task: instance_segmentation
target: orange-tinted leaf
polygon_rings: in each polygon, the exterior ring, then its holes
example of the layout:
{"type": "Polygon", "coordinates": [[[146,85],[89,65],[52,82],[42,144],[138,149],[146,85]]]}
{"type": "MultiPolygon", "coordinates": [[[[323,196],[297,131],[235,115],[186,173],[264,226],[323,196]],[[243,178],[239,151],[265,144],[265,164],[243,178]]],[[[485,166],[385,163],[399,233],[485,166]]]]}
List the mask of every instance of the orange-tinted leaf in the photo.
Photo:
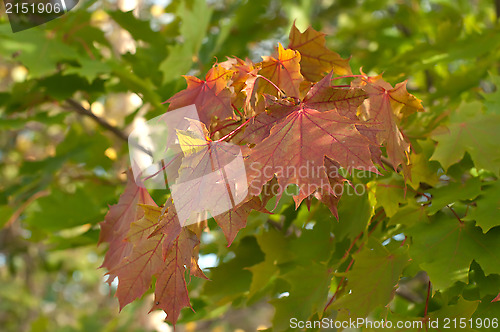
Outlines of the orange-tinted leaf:
{"type": "Polygon", "coordinates": [[[244,60],[235,57],[229,58],[225,61],[219,64],[219,65],[229,71],[233,71],[234,73],[230,82],[230,85],[232,89],[232,103],[235,107],[240,108],[244,107],[246,103],[247,99],[249,99],[248,95],[245,92],[245,88],[248,80],[255,80],[258,69],[254,65],[252,61],[248,59],[244,60]]]}
{"type": "Polygon", "coordinates": [[[380,144],[385,143],[389,160],[396,169],[399,164],[403,165],[406,174],[408,161],[407,156],[410,148],[409,144],[398,127],[398,123],[401,118],[417,111],[423,111],[420,101],[406,91],[406,82],[397,84],[394,88],[388,83],[381,79],[372,81],[365,81],[364,89],[369,97],[365,102],[363,110],[366,118],[375,124],[378,131],[376,138],[380,144]]]}
{"type": "MultiPolygon", "coordinates": [[[[301,56],[299,52],[288,49],[286,51],[280,43],[278,46],[278,59],[270,56],[263,56],[262,68],[259,72],[259,74],[267,78],[275,84],[290,97],[300,98],[300,85],[303,80],[303,77],[300,72],[300,62],[301,56]]],[[[277,89],[270,84],[271,83],[258,81],[262,88],[258,91],[273,95],[277,95],[277,89]]]]}
{"type": "Polygon", "coordinates": [[[231,93],[227,86],[229,80],[232,76],[233,72],[222,67],[222,66],[215,64],[209,71],[206,76],[204,81],[192,76],[184,76],[187,82],[187,88],[179,92],[166,101],[170,103],[169,110],[175,109],[190,105],[195,104],[198,112],[200,121],[204,123],[208,126],[214,116],[222,119],[234,116],[231,104],[231,93]]]}
{"type": "Polygon", "coordinates": [[[251,60],[247,59],[244,61],[238,58],[234,58],[233,63],[231,70],[235,71],[232,81],[231,85],[234,89],[234,95],[233,100],[236,107],[243,107],[248,108],[251,99],[256,97],[253,90],[255,85],[256,76],[259,69],[254,64],[251,60]]]}
{"type": "Polygon", "coordinates": [[[352,74],[348,59],[342,59],[339,54],[330,50],[325,47],[325,34],[314,30],[311,26],[305,32],[301,33],[293,23],[289,37],[290,41],[288,48],[299,51],[301,55],[301,59],[300,63],[302,75],[309,81],[314,82],[320,81],[324,74],[331,71],[338,75],[348,75],[352,74]]]}

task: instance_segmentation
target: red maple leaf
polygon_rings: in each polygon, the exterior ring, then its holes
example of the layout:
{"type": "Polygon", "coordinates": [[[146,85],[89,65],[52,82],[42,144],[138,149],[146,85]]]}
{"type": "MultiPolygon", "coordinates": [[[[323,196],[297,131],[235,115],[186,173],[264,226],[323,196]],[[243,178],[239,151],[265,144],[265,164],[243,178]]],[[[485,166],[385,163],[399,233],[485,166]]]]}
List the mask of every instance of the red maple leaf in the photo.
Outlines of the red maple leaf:
{"type": "MultiPolygon", "coordinates": [[[[101,231],[98,243],[109,242],[109,247],[107,251],[101,267],[105,267],[109,271],[115,267],[127,256],[132,252],[133,245],[125,239],[132,223],[136,220],[141,219],[144,215],[144,210],[137,205],[142,204],[156,205],[148,192],[145,188],[138,187],[135,181],[131,170],[127,170],[128,181],[125,190],[122,194],[117,204],[110,207],[104,221],[100,223],[101,231]]],[[[111,283],[115,277],[113,274],[110,274],[107,282],[111,283]]]]}
{"type": "Polygon", "coordinates": [[[142,205],[144,212],[144,217],[134,222],[131,226],[127,238],[128,241],[133,244],[133,248],[132,253],[121,261],[117,266],[110,270],[111,273],[117,276],[119,281],[116,296],[119,301],[121,310],[127,304],[140,297],[150,288],[151,283],[151,279],[156,271],[161,267],[163,263],[161,246],[164,235],[161,235],[151,238],[149,236],[156,226],[161,212],[161,208],[156,206],[142,205]]]}
{"type": "Polygon", "coordinates": [[[331,188],[333,189],[332,192],[327,192],[321,189],[315,192],[313,195],[324,204],[329,208],[333,215],[338,219],[338,214],[337,207],[341,197],[343,193],[344,182],[348,181],[340,174],[340,165],[336,162],[325,156],[325,165],[326,171],[331,188]]]}
{"type": "Polygon", "coordinates": [[[184,76],[187,82],[187,88],[179,92],[166,101],[169,105],[169,110],[175,109],[190,105],[195,104],[198,112],[200,121],[204,123],[208,126],[214,116],[223,119],[233,116],[233,109],[231,103],[231,91],[226,87],[234,71],[228,70],[217,64],[215,64],[206,75],[205,80],[201,80],[193,76],[184,76]]]}
{"type": "Polygon", "coordinates": [[[362,108],[364,117],[369,121],[375,124],[377,131],[375,136],[379,144],[385,143],[388,157],[396,171],[398,165],[402,164],[406,174],[408,174],[408,156],[410,145],[403,135],[398,126],[401,119],[417,111],[423,111],[422,102],[406,91],[406,82],[399,83],[394,88],[382,79],[378,77],[363,79],[361,83],[354,83],[362,86],[368,96],[362,108]]]}
{"type": "MultiPolygon", "coordinates": [[[[173,241],[169,247],[165,260],[160,267],[155,273],[157,280],[155,286],[155,297],[153,306],[151,310],[162,309],[167,313],[167,320],[175,324],[182,308],[187,307],[191,307],[189,299],[186,281],[185,277],[186,267],[190,268],[191,275],[195,275],[206,278],[194,261],[195,267],[192,264],[192,260],[193,252],[199,241],[195,234],[185,227],[184,227],[178,237],[173,241]]],[[[163,237],[159,235],[155,237],[163,237]]]]}
{"type": "MultiPolygon", "coordinates": [[[[315,85],[308,91],[304,100],[308,106],[319,111],[326,111],[334,109],[341,115],[351,119],[357,119],[356,114],[356,110],[366,97],[366,93],[360,88],[343,89],[331,86],[331,81],[333,73],[331,72],[315,85]]],[[[258,115],[246,126],[244,131],[234,136],[232,141],[238,144],[247,143],[251,143],[255,144],[260,142],[270,134],[270,129],[289,112],[289,108],[274,107],[272,112],[266,112],[258,115]]],[[[268,96],[267,101],[271,105],[276,103],[268,96]]]]}
{"type": "Polygon", "coordinates": [[[155,288],[155,303],[152,309],[161,308],[167,313],[167,320],[175,324],[178,318],[180,311],[183,307],[190,306],[185,277],[185,272],[188,268],[191,275],[206,278],[194,258],[194,249],[199,243],[195,234],[186,227],[180,229],[178,222],[179,231],[177,235],[171,234],[159,234],[152,236],[152,232],[158,225],[158,221],[161,216],[161,207],[146,205],[140,205],[144,211],[144,216],[132,224],[126,240],[133,244],[132,253],[110,272],[117,276],[119,281],[116,295],[120,303],[120,309],[134,300],[140,297],[150,288],[153,276],[157,277],[155,288]]]}
{"type": "MultiPolygon", "coordinates": [[[[277,101],[269,107],[270,114],[278,112],[286,115],[274,124],[271,129],[268,137],[251,149],[247,161],[247,167],[250,190],[253,195],[260,194],[262,186],[276,175],[280,189],[280,195],[289,184],[296,184],[299,188],[300,192],[295,198],[297,204],[317,190],[333,193],[324,168],[324,161],[325,155],[349,170],[353,168],[376,171],[371,159],[370,147],[373,143],[357,130],[356,124],[361,122],[340,115],[339,112],[348,112],[356,104],[341,102],[351,94],[338,93],[335,89],[331,91],[327,84],[319,83],[319,88],[312,88],[301,103],[295,104],[285,100],[277,101]],[[318,104],[319,100],[327,100],[331,108],[325,106],[321,111],[310,105],[310,100],[313,104],[318,104]],[[330,96],[322,92],[326,89],[330,91],[330,96]]],[[[357,103],[361,103],[363,99],[356,97],[357,103]]]]}
{"type": "Polygon", "coordinates": [[[246,226],[248,216],[252,210],[257,210],[263,212],[268,212],[262,207],[262,203],[259,198],[254,196],[250,199],[240,204],[233,209],[214,217],[215,220],[222,230],[223,231],[229,246],[231,245],[234,239],[239,231],[246,226]]]}

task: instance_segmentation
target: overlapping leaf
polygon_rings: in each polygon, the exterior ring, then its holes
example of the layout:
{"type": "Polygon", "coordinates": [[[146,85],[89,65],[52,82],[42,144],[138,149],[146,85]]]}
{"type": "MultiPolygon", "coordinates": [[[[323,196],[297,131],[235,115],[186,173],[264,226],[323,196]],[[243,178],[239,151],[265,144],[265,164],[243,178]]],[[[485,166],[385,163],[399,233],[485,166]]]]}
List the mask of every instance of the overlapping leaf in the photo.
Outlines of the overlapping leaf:
{"type": "Polygon", "coordinates": [[[208,126],[214,116],[222,119],[232,117],[233,111],[231,104],[231,93],[227,87],[227,84],[233,73],[220,66],[216,65],[210,69],[205,78],[205,80],[201,80],[193,76],[184,76],[188,85],[186,89],[181,91],[169,99],[167,101],[171,110],[194,104],[196,105],[200,121],[204,123],[208,126]]]}
{"type": "MultiPolygon", "coordinates": [[[[370,147],[373,143],[359,132],[356,127],[357,122],[338,113],[352,110],[352,100],[348,94],[338,93],[337,89],[330,89],[327,83],[319,82],[320,88],[313,87],[308,93],[302,102],[296,104],[286,100],[277,101],[268,108],[271,115],[263,114],[255,118],[264,120],[258,129],[252,132],[266,135],[269,127],[269,136],[250,150],[249,156],[247,160],[249,184],[253,194],[260,193],[260,188],[276,174],[281,192],[290,184],[299,185],[300,193],[295,199],[297,204],[317,190],[333,193],[324,169],[324,161],[325,155],[346,169],[359,169],[375,171],[371,158],[370,147]],[[283,119],[276,119],[273,114],[282,114],[283,119]],[[323,106],[318,110],[313,106],[318,104],[323,106]],[[300,170],[306,174],[298,174],[300,170]],[[308,104],[311,100],[313,105],[308,104]]],[[[359,104],[364,99],[356,97],[359,104]]]]}
{"type": "MultiPolygon", "coordinates": [[[[155,203],[145,188],[138,187],[135,182],[131,171],[127,171],[128,180],[127,185],[117,204],[110,207],[104,221],[100,224],[101,228],[99,243],[106,242],[110,244],[101,267],[105,267],[108,271],[114,268],[126,257],[131,253],[133,245],[131,242],[124,241],[132,223],[144,217],[144,211],[137,204],[144,204],[155,205],[155,203]]],[[[115,276],[111,273],[107,281],[111,283],[115,276]]]]}
{"type": "Polygon", "coordinates": [[[439,213],[434,216],[431,224],[423,223],[417,224],[406,232],[413,237],[413,244],[410,248],[410,256],[415,260],[420,263],[420,267],[428,273],[432,283],[438,289],[444,289],[450,286],[456,281],[462,281],[466,280],[469,267],[473,259],[483,267],[485,274],[500,273],[500,244],[498,239],[500,228],[491,229],[487,234],[483,234],[482,230],[469,222],[461,222],[452,216],[439,213]]]}
{"type": "Polygon", "coordinates": [[[353,319],[359,317],[363,318],[367,316],[377,307],[387,305],[394,295],[395,290],[401,274],[404,268],[408,263],[409,259],[407,247],[401,247],[392,252],[377,242],[373,242],[371,248],[366,247],[361,251],[354,255],[354,266],[347,274],[349,292],[344,295],[334,302],[333,307],[339,309],[348,310],[349,312],[342,311],[342,318],[345,319],[346,315],[353,319]]]}
{"type": "Polygon", "coordinates": [[[369,98],[365,101],[363,109],[363,115],[377,126],[378,131],[376,135],[378,142],[381,144],[385,143],[388,157],[394,168],[396,169],[398,165],[403,165],[406,174],[408,174],[408,157],[410,145],[398,127],[399,120],[417,111],[423,111],[422,102],[406,91],[406,82],[399,83],[394,88],[382,79],[378,77],[370,79],[364,79],[361,84],[366,92],[369,98]]]}
{"type": "Polygon", "coordinates": [[[476,167],[490,170],[500,176],[500,158],[498,155],[498,140],[500,140],[500,135],[498,129],[500,122],[500,115],[496,114],[484,114],[481,103],[477,102],[471,103],[463,103],[457,110],[452,113],[451,122],[447,130],[438,130],[432,135],[432,139],[439,142],[431,158],[440,162],[442,166],[446,169],[461,160],[466,152],[470,154],[476,166],[476,167]]]}
{"type": "Polygon", "coordinates": [[[475,220],[477,225],[486,233],[492,228],[496,226],[500,226],[500,181],[496,181],[489,186],[485,187],[475,205],[463,219],[467,221],[475,220]]]}
{"type": "Polygon", "coordinates": [[[133,244],[133,249],[130,255],[121,261],[119,265],[109,271],[118,277],[119,282],[116,294],[120,303],[120,308],[140,297],[150,288],[153,275],[157,278],[155,289],[155,303],[152,309],[161,308],[167,313],[167,320],[175,324],[178,318],[180,311],[183,307],[190,306],[185,276],[186,268],[193,275],[204,277],[195,260],[192,259],[195,246],[199,243],[196,235],[187,228],[182,228],[172,241],[166,241],[168,235],[162,234],[151,236],[161,216],[161,207],[146,205],[140,205],[144,210],[144,217],[132,224],[126,240],[133,244]],[[162,255],[162,249],[166,244],[166,248],[162,255]]]}
{"type": "MultiPolygon", "coordinates": [[[[300,63],[301,56],[299,52],[289,49],[285,50],[280,43],[278,46],[278,57],[276,58],[269,56],[263,56],[263,60],[259,74],[267,78],[276,85],[290,97],[300,98],[300,83],[304,80],[300,72],[300,63]]],[[[276,95],[277,91],[270,83],[265,82],[260,85],[264,88],[260,92],[276,95]]]]}
{"type": "Polygon", "coordinates": [[[198,245],[199,241],[195,234],[187,228],[183,228],[180,234],[171,245],[164,262],[155,273],[157,280],[155,286],[155,295],[154,304],[152,310],[157,309],[163,309],[167,314],[167,319],[171,322],[175,323],[179,316],[181,309],[190,305],[186,281],[185,277],[186,269],[190,267],[190,274],[206,278],[192,259],[194,248],[198,245]]]}
{"type": "Polygon", "coordinates": [[[160,216],[161,208],[154,206],[143,205],[144,212],[144,217],[136,221],[131,225],[130,230],[127,236],[127,241],[134,245],[131,254],[125,258],[109,272],[117,276],[119,281],[116,295],[120,303],[120,308],[140,297],[148,290],[151,284],[151,279],[155,273],[163,264],[161,245],[163,239],[163,235],[149,239],[148,236],[153,230],[160,216]]]}
{"type": "Polygon", "coordinates": [[[292,29],[289,36],[290,40],[288,48],[299,51],[301,55],[301,60],[300,62],[302,75],[308,80],[312,82],[320,81],[325,73],[332,71],[339,75],[349,75],[351,72],[348,59],[342,59],[339,54],[326,48],[325,34],[317,31],[310,27],[305,31],[302,34],[293,23],[292,29]]]}

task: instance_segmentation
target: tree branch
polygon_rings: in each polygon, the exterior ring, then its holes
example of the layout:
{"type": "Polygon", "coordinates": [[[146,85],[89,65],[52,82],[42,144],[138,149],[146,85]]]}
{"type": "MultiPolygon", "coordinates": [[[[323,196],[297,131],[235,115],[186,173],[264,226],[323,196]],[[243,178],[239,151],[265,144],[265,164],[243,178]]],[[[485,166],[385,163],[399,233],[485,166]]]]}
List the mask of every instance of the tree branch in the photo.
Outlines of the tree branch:
{"type": "Polygon", "coordinates": [[[89,110],[84,107],[79,103],[73,99],[70,98],[65,101],[71,106],[71,108],[79,114],[86,116],[92,119],[96,122],[102,127],[113,133],[118,138],[123,141],[128,142],[128,136],[118,128],[112,125],[103,118],[97,116],[89,110]]]}
{"type": "Polygon", "coordinates": [[[119,128],[112,125],[107,121],[103,118],[97,116],[89,110],[84,107],[78,102],[70,98],[65,101],[71,108],[73,110],[77,113],[81,115],[89,117],[102,127],[107,130],[114,134],[116,137],[125,142],[131,144],[147,154],[152,157],[152,152],[148,150],[142,146],[128,141],[128,136],[121,130],[119,128]]]}

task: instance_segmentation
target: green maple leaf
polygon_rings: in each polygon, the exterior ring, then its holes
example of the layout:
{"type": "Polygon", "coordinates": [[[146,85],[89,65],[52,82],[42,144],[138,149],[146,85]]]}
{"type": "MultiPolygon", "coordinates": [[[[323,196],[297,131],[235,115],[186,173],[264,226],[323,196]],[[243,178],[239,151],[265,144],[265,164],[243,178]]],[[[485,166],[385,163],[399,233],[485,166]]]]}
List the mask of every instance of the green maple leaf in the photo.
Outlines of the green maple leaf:
{"type": "Polygon", "coordinates": [[[438,188],[434,188],[428,191],[432,196],[431,205],[427,207],[426,212],[432,215],[444,207],[460,200],[468,200],[476,198],[480,194],[481,190],[481,182],[479,178],[471,178],[463,183],[458,182],[454,182],[447,185],[438,188]]]}
{"type": "Polygon", "coordinates": [[[438,144],[431,158],[440,162],[445,169],[458,162],[463,158],[465,152],[469,153],[476,167],[482,169],[487,169],[494,172],[495,174],[500,175],[500,157],[498,153],[498,141],[500,141],[500,132],[498,129],[500,125],[500,115],[496,114],[484,114],[482,111],[482,104],[478,102],[463,103],[456,112],[451,117],[448,131],[442,131],[436,132],[431,136],[438,144]]]}
{"type": "Polygon", "coordinates": [[[404,183],[398,175],[392,173],[391,177],[377,181],[373,181],[367,184],[367,188],[369,189],[369,200],[375,208],[379,207],[383,207],[385,212],[388,217],[391,217],[398,212],[400,203],[405,203],[406,201],[405,188],[404,183]]]}
{"type": "Polygon", "coordinates": [[[395,225],[400,224],[410,226],[420,223],[428,223],[429,221],[426,211],[425,206],[414,201],[416,200],[411,200],[406,206],[399,208],[397,212],[390,218],[388,225],[395,225]]]}
{"type": "Polygon", "coordinates": [[[329,286],[331,281],[331,270],[326,265],[318,263],[313,263],[309,265],[298,266],[286,274],[282,276],[290,285],[287,296],[270,301],[276,310],[273,320],[273,328],[277,331],[282,331],[289,327],[289,323],[291,316],[300,320],[306,320],[313,314],[322,309],[325,304],[327,299],[329,286]]]}
{"type": "MultiPolygon", "coordinates": [[[[387,305],[392,299],[401,274],[403,270],[408,263],[409,259],[407,246],[399,247],[392,252],[377,241],[370,239],[369,246],[365,246],[359,253],[353,255],[354,259],[354,264],[351,270],[347,273],[348,287],[349,291],[332,304],[332,308],[341,309],[345,309],[341,311],[340,316],[347,315],[346,309],[351,317],[366,317],[377,307],[387,305]]],[[[348,317],[342,317],[340,320],[348,317]]]]}
{"type": "Polygon", "coordinates": [[[484,188],[481,195],[476,202],[476,206],[471,209],[468,214],[463,220],[470,221],[475,220],[477,225],[480,226],[485,233],[494,227],[500,225],[500,181],[496,181],[490,186],[484,188]]]}
{"type": "Polygon", "coordinates": [[[411,174],[411,179],[408,179],[408,183],[413,189],[418,190],[421,182],[434,186],[439,183],[439,178],[438,173],[439,165],[437,162],[429,160],[434,150],[434,147],[431,140],[429,139],[423,141],[418,141],[418,144],[422,150],[418,153],[414,153],[410,154],[411,174]]]}
{"type": "MultiPolygon", "coordinates": [[[[392,322],[393,327],[394,329],[398,321],[407,324],[404,326],[414,326],[410,328],[395,329],[395,331],[415,332],[430,331],[457,330],[466,332],[469,331],[478,331],[470,328],[469,320],[478,306],[480,301],[468,301],[459,296],[457,303],[455,304],[448,304],[435,311],[430,312],[426,320],[422,317],[413,317],[405,316],[395,313],[390,313],[388,320],[392,322]],[[468,325],[464,328],[460,328],[461,318],[468,325]],[[444,327],[447,322],[448,329],[444,327]],[[452,319],[456,319],[456,330],[455,327],[455,321],[452,319]]],[[[367,329],[367,331],[376,331],[374,330],[367,329]]]]}
{"type": "MultiPolygon", "coordinates": [[[[445,319],[450,319],[457,318],[457,329],[460,325],[459,324],[460,319],[469,319],[475,311],[480,301],[467,301],[460,297],[457,303],[453,305],[447,305],[436,311],[429,314],[430,320],[439,320],[439,328],[432,328],[429,330],[441,331],[444,325],[445,319]]],[[[475,331],[475,329],[471,329],[469,324],[469,326],[465,328],[460,328],[460,331],[475,331]]],[[[455,327],[454,323],[449,323],[452,329],[455,327]]]]}
{"type": "Polygon", "coordinates": [[[334,224],[334,233],[336,238],[341,239],[346,238],[354,239],[360,232],[365,230],[373,214],[373,209],[368,200],[368,196],[365,192],[363,195],[357,195],[353,194],[349,195],[344,195],[340,201],[338,210],[339,222],[334,224]]]}
{"type": "Polygon", "coordinates": [[[470,264],[474,258],[483,268],[486,274],[495,273],[500,273],[500,243],[498,239],[500,235],[500,228],[496,228],[484,235],[480,228],[469,222],[459,222],[454,216],[443,213],[437,213],[432,219],[431,224],[418,224],[405,232],[411,236],[413,241],[410,250],[410,256],[419,263],[421,268],[427,272],[431,281],[436,289],[445,289],[457,281],[466,281],[470,264]]]}
{"type": "Polygon", "coordinates": [[[256,238],[261,250],[265,253],[265,260],[262,262],[248,268],[252,273],[252,281],[248,297],[250,298],[259,293],[271,282],[275,279],[279,271],[278,264],[281,264],[291,259],[289,254],[288,241],[283,234],[271,228],[269,231],[261,234],[256,238]]]}

